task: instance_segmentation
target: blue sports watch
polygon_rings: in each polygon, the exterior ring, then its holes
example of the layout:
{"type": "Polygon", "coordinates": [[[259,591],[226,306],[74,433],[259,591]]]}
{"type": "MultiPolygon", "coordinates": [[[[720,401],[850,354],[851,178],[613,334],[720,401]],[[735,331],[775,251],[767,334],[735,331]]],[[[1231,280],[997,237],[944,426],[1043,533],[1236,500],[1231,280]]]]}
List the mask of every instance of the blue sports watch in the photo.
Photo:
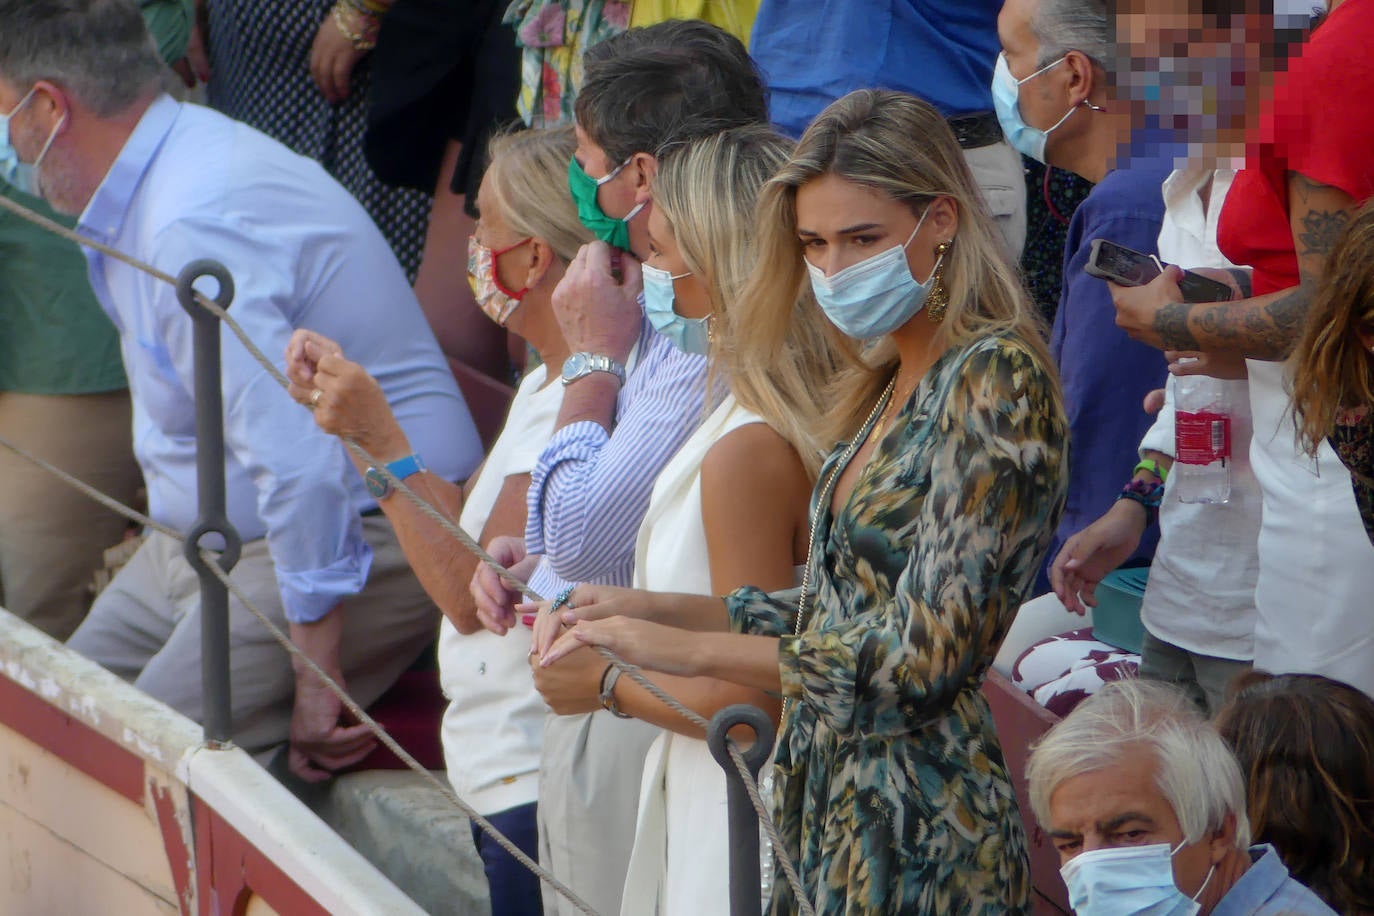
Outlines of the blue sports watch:
{"type": "MultiPolygon", "coordinates": [[[[394,486],[381,470],[376,467],[369,467],[363,475],[368,492],[379,502],[389,497],[394,490],[394,486]]],[[[428,470],[422,459],[417,453],[386,464],[385,469],[397,479],[403,480],[407,477],[428,470]]]]}

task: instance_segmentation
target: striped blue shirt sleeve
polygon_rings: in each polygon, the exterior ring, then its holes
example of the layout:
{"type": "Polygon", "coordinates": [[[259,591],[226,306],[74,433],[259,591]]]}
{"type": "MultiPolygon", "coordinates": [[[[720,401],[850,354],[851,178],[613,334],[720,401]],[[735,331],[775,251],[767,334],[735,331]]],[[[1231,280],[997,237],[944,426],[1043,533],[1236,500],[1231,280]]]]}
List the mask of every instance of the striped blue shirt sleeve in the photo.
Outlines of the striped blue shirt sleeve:
{"type": "Polygon", "coordinates": [[[611,433],[592,421],[571,424],[557,431],[539,459],[528,494],[527,550],[544,555],[557,577],[575,582],[600,582],[632,560],[636,535],[648,505],[655,477],[705,417],[706,359],[683,352],[647,326],[640,347],[641,356],[618,399],[615,428],[611,433]]]}

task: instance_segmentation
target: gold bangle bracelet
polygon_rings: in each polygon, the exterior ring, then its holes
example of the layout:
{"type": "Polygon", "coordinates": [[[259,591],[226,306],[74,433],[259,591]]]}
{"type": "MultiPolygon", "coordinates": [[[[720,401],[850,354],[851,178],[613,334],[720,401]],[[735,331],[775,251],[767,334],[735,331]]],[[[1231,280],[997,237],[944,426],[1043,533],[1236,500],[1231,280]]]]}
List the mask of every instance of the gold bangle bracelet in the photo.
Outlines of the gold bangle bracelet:
{"type": "Polygon", "coordinates": [[[342,35],[349,40],[355,50],[364,51],[369,51],[376,47],[375,37],[377,28],[375,20],[360,33],[353,30],[345,19],[345,10],[353,9],[345,0],[341,0],[332,8],[332,16],[336,26],[342,35]]]}

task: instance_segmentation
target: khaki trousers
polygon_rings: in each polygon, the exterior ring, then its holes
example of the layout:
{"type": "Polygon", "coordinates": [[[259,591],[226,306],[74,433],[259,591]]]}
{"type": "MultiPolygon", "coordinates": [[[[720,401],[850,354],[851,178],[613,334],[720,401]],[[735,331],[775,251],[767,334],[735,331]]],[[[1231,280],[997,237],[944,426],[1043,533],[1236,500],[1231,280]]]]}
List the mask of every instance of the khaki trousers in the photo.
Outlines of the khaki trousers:
{"type": "MultiPolygon", "coordinates": [[[[202,721],[200,585],[198,577],[182,554],[182,544],[154,532],[96,601],[86,621],[67,644],[195,721],[202,721]]],[[[344,626],[340,660],[348,693],[364,708],[376,700],[437,636],[439,614],[413,574],[385,517],[364,517],[363,532],[375,555],[364,592],[343,602],[344,626]]],[[[296,683],[290,659],[257,618],[230,595],[230,656],[233,741],[250,753],[262,754],[287,740],[296,683]]],[[[231,576],[258,609],[284,631],[287,625],[265,539],[248,542],[231,576]]]]}
{"type": "MultiPolygon", "coordinates": [[[[82,621],[91,603],[92,574],[102,566],[102,551],[119,543],[127,527],[124,519],[7,449],[0,448],[0,605],[59,640],[65,640],[82,621]]],[[[0,435],[127,505],[133,503],[142,480],[131,446],[131,409],[128,391],[87,395],[34,395],[0,391],[0,435]]]]}

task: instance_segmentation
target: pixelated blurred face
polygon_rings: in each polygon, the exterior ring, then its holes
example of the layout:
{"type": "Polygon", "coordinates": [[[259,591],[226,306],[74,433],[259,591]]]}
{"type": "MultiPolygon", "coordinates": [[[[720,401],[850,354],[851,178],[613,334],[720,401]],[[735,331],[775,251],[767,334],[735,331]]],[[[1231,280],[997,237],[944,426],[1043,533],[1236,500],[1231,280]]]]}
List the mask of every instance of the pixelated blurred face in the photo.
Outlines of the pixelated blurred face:
{"type": "Polygon", "coordinates": [[[1273,28],[1273,17],[1239,10],[1225,22],[1198,0],[1135,1],[1120,6],[1115,22],[1117,61],[1113,76],[1114,97],[1129,104],[1134,123],[1165,129],[1194,146],[1215,149],[1215,142],[1240,144],[1261,85],[1256,75],[1269,69],[1262,60],[1261,47],[1273,28]]]}

